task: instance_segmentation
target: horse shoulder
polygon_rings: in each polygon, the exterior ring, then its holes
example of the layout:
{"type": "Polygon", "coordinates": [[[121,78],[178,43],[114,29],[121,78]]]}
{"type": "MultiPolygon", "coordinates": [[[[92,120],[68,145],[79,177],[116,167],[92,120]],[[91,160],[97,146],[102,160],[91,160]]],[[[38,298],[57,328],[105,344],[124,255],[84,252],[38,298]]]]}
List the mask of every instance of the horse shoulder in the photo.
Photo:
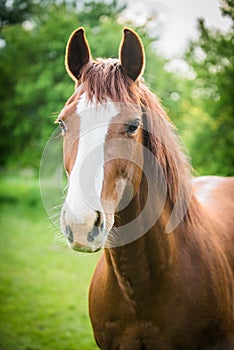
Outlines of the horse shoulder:
{"type": "Polygon", "coordinates": [[[234,214],[233,216],[234,208],[234,177],[203,176],[193,179],[194,192],[198,200],[202,205],[207,212],[208,216],[211,216],[214,221],[218,220],[223,227],[225,232],[227,230],[234,235],[234,214]]]}
{"type": "Polygon", "coordinates": [[[229,202],[230,204],[234,205],[234,177],[209,176],[202,176],[193,179],[193,184],[195,191],[196,195],[202,203],[207,203],[212,202],[212,200],[221,200],[225,202],[229,202]]]}
{"type": "Polygon", "coordinates": [[[194,186],[195,194],[202,207],[204,216],[203,218],[206,223],[210,227],[210,231],[206,230],[211,236],[206,238],[214,243],[215,243],[214,250],[216,258],[219,254],[220,263],[223,268],[223,274],[228,274],[229,271],[228,279],[234,291],[234,284],[233,280],[234,276],[234,202],[234,177],[203,176],[193,180],[194,186]]]}

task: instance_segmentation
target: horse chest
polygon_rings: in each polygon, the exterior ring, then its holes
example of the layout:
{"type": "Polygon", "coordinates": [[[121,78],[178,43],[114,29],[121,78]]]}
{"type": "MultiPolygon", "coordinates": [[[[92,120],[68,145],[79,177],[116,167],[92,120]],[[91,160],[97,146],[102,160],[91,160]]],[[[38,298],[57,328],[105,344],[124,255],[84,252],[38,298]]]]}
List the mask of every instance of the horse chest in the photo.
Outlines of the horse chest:
{"type": "Polygon", "coordinates": [[[103,327],[98,329],[94,330],[96,339],[98,344],[102,350],[167,350],[171,350],[170,346],[167,342],[163,337],[159,329],[150,322],[146,322],[142,321],[137,323],[125,320],[120,324],[114,321],[107,321],[103,323],[103,327]]]}
{"type": "MultiPolygon", "coordinates": [[[[145,294],[141,299],[132,293],[129,287],[129,293],[124,294],[119,286],[110,279],[102,283],[98,280],[99,283],[92,285],[90,297],[90,314],[94,332],[99,347],[103,350],[195,350],[207,349],[207,344],[217,344],[227,340],[222,340],[223,335],[218,333],[217,324],[212,326],[212,322],[207,319],[207,324],[204,320],[206,314],[203,310],[203,306],[198,303],[189,304],[189,300],[183,303],[175,297],[175,290],[170,289],[171,292],[164,291],[162,299],[156,292],[150,293],[145,286],[145,294]],[[197,310],[204,322],[200,322],[199,318],[193,316],[197,310]]],[[[228,345],[220,349],[230,350],[233,348],[228,345]]]]}
{"type": "Polygon", "coordinates": [[[91,292],[90,305],[90,314],[92,321],[94,333],[98,344],[102,350],[169,350],[171,349],[166,338],[165,338],[161,329],[157,326],[161,322],[155,322],[152,315],[155,314],[155,306],[152,305],[152,296],[148,296],[148,300],[138,301],[132,299],[130,294],[125,295],[119,292],[117,288],[113,288],[105,295],[95,293],[95,301],[92,297],[92,293],[91,292]]]}

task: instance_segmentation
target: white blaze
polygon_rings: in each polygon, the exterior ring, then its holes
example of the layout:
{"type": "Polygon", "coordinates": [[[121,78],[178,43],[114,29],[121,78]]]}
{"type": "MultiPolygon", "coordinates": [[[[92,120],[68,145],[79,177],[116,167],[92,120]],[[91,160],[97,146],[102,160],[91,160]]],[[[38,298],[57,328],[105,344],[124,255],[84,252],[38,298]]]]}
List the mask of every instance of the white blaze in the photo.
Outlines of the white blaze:
{"type": "MultiPolygon", "coordinates": [[[[66,203],[72,216],[71,220],[78,224],[87,224],[92,227],[96,218],[96,211],[103,211],[101,203],[101,194],[104,177],[104,149],[105,141],[111,119],[119,113],[114,103],[108,103],[103,105],[89,102],[85,93],[84,92],[79,101],[77,107],[77,113],[80,120],[80,128],[77,155],[75,163],[69,178],[69,185],[66,199],[66,203]]],[[[65,220],[69,220],[68,216],[65,220]]]]}

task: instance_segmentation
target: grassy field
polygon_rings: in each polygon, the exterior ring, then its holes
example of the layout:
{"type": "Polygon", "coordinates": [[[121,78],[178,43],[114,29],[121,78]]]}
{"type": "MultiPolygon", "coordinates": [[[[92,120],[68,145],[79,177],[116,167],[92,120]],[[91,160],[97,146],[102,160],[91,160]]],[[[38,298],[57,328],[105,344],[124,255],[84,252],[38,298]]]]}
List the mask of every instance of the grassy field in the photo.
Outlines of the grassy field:
{"type": "Polygon", "coordinates": [[[94,341],[88,314],[88,289],[91,277],[98,258],[98,254],[90,255],[71,252],[67,246],[56,238],[53,226],[49,221],[41,202],[37,178],[22,176],[11,176],[7,175],[0,177],[1,208],[0,279],[0,350],[91,350],[98,349],[94,341]]]}

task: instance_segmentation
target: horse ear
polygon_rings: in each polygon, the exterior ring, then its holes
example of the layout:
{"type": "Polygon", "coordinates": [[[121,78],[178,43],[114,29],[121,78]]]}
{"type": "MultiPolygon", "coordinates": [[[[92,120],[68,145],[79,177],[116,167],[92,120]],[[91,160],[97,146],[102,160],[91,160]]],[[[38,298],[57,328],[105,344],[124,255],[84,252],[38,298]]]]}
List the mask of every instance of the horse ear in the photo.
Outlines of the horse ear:
{"type": "Polygon", "coordinates": [[[134,81],[142,74],[143,74],[145,62],[143,45],[139,36],[135,32],[128,28],[124,28],[123,33],[124,33],[122,41],[120,47],[119,53],[121,64],[126,74],[134,81]]]}
{"type": "Polygon", "coordinates": [[[82,67],[88,63],[90,59],[90,51],[88,43],[86,39],[85,34],[84,28],[79,28],[73,32],[70,37],[67,44],[66,50],[65,63],[68,74],[70,75],[73,80],[77,80],[80,78],[81,72],[82,67]]]}

